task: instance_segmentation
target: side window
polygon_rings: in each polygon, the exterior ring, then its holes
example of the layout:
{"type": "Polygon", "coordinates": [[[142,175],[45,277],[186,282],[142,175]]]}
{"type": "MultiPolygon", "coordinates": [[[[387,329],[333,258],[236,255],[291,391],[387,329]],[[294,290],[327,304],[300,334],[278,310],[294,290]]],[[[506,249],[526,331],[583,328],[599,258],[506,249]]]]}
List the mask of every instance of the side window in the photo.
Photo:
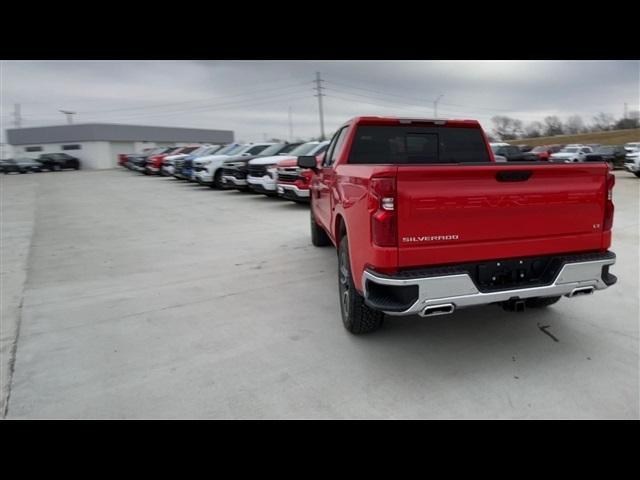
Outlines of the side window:
{"type": "Polygon", "coordinates": [[[349,126],[345,126],[335,135],[324,158],[323,167],[328,167],[332,165],[337,157],[337,155],[341,150],[345,140],[348,127],[349,126]]]}

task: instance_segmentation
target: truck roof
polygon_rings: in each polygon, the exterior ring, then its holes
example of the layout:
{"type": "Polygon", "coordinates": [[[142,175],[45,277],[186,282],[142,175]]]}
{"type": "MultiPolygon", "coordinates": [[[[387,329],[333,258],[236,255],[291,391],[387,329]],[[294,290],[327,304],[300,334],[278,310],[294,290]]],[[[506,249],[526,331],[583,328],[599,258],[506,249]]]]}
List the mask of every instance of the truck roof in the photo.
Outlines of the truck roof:
{"type": "Polygon", "coordinates": [[[430,118],[391,117],[372,116],[359,116],[353,118],[344,124],[371,125],[398,125],[424,123],[429,123],[437,125],[459,126],[474,127],[480,128],[480,124],[477,120],[465,119],[448,119],[440,118],[436,119],[430,118]]]}

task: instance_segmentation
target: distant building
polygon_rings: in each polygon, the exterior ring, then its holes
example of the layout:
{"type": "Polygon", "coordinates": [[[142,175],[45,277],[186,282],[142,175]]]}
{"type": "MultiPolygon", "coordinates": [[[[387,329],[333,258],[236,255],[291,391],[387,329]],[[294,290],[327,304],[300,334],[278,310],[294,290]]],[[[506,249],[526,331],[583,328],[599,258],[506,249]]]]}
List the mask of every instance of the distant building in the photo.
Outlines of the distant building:
{"type": "Polygon", "coordinates": [[[139,152],[148,147],[181,145],[197,143],[226,144],[234,141],[234,131],[168,127],[144,126],[118,124],[74,124],[70,125],[37,127],[6,129],[7,142],[14,157],[23,156],[36,158],[43,153],[67,153],[80,159],[83,169],[108,169],[116,166],[118,154],[139,152]]]}

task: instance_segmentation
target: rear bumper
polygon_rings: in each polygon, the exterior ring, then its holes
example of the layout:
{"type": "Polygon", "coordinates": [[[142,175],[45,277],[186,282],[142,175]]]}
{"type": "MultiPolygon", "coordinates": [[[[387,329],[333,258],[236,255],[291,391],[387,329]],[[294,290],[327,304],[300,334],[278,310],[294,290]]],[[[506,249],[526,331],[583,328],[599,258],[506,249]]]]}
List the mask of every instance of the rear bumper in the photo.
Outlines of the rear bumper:
{"type": "Polygon", "coordinates": [[[614,284],[617,278],[609,273],[609,266],[615,264],[615,255],[612,251],[601,254],[589,254],[564,257],[563,263],[554,279],[545,285],[516,288],[495,289],[481,291],[476,284],[469,273],[455,267],[435,269],[429,275],[417,276],[410,274],[390,276],[367,270],[363,272],[362,283],[366,305],[391,315],[426,315],[425,309],[436,306],[451,305],[451,310],[464,307],[537,297],[572,296],[582,293],[591,293],[596,290],[602,290],[614,284]]]}

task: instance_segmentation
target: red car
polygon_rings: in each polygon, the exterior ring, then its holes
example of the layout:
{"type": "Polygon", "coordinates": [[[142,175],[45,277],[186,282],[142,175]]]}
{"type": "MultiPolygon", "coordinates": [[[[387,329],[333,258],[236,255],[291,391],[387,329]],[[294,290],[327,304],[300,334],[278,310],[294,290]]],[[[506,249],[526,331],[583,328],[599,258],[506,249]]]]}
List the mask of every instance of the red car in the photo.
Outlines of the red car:
{"type": "MultiPolygon", "coordinates": [[[[310,199],[310,185],[313,172],[308,169],[301,169],[297,164],[297,157],[280,161],[277,165],[277,192],[280,197],[300,203],[309,203],[310,199]]],[[[316,164],[319,166],[325,153],[322,153],[316,156],[316,164]]]]}
{"type": "Polygon", "coordinates": [[[192,152],[198,148],[200,148],[200,145],[189,145],[191,146],[176,147],[160,154],[150,156],[147,160],[145,173],[158,175],[162,175],[162,169],[163,163],[165,158],[172,155],[186,155],[192,152]]]}
{"type": "Polygon", "coordinates": [[[530,152],[536,154],[540,160],[544,160],[548,161],[551,155],[551,154],[559,152],[563,146],[561,145],[547,145],[545,146],[538,146],[533,148],[530,152]]]}
{"type": "Polygon", "coordinates": [[[333,244],[338,250],[338,282],[342,320],[347,330],[358,335],[381,327],[385,315],[444,315],[472,305],[499,304],[508,310],[550,306],[561,298],[589,294],[613,285],[617,278],[608,271],[615,262],[615,254],[610,251],[614,207],[611,197],[615,179],[604,162],[561,164],[543,162],[522,164],[496,163],[484,133],[478,121],[357,117],[344,124],[335,134],[319,167],[314,156],[298,157],[298,166],[312,169],[310,221],[312,244],[318,246],[333,244]]]}

